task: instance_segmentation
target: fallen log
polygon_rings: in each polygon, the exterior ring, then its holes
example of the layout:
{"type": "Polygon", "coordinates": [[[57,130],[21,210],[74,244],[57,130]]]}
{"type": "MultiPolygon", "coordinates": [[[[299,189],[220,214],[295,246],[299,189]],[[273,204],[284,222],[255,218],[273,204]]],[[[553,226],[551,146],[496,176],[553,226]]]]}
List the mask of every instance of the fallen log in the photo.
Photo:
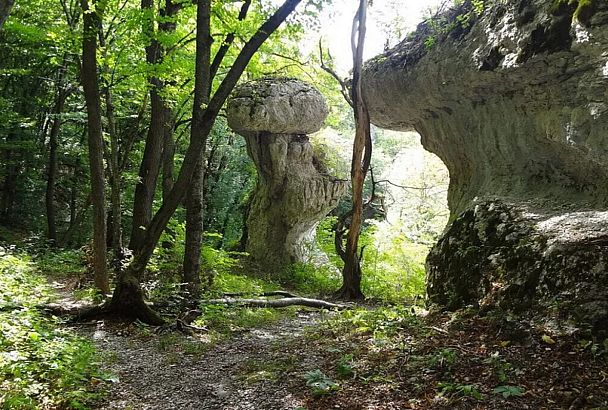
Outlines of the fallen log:
{"type": "MultiPolygon", "coordinates": [[[[299,296],[290,293],[286,291],[282,291],[279,290],[275,291],[264,292],[260,294],[259,294],[255,296],[267,297],[278,296],[288,298],[298,298],[299,296]]],[[[223,293],[224,298],[225,297],[234,298],[232,297],[246,296],[253,295],[250,293],[246,292],[242,292],[226,293],[227,292],[223,293]]]]}
{"type": "Polygon", "coordinates": [[[292,306],[302,306],[320,309],[334,309],[341,310],[347,308],[347,305],[337,304],[322,300],[299,297],[290,297],[283,299],[272,299],[268,300],[264,299],[237,299],[228,297],[226,298],[199,300],[198,302],[202,304],[220,305],[224,304],[231,305],[236,305],[246,307],[277,308],[292,306]]]}

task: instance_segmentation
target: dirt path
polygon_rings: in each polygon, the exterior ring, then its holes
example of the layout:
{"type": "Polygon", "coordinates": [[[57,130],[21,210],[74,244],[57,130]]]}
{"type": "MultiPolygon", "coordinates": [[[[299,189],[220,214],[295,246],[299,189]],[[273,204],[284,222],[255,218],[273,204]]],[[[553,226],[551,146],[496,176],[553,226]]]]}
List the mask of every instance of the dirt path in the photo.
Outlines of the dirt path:
{"type": "Polygon", "coordinates": [[[303,312],[293,318],[246,332],[227,340],[220,341],[206,350],[204,341],[177,333],[144,337],[132,327],[124,329],[114,325],[106,326],[101,322],[94,326],[82,327],[79,333],[92,339],[96,346],[105,372],[118,376],[120,382],[109,385],[109,396],[94,409],[171,410],[251,410],[255,409],[292,410],[302,405],[308,393],[301,375],[315,366],[316,357],[300,354],[292,355],[287,346],[303,336],[304,329],[315,325],[321,319],[318,312],[303,312]]]}

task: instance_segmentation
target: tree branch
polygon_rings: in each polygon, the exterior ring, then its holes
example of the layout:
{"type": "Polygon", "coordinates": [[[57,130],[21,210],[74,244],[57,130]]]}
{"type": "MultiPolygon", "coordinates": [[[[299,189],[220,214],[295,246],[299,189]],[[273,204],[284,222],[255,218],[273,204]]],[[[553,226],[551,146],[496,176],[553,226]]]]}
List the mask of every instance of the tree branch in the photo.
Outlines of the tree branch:
{"type": "MultiPolygon", "coordinates": [[[[325,64],[323,57],[322,41],[319,38],[319,54],[320,58],[321,68],[329,74],[340,84],[341,88],[341,93],[343,97],[350,106],[354,108],[354,105],[348,90],[349,90],[348,84],[336,73],[334,69],[329,66],[325,64]]],[[[331,63],[332,57],[328,50],[328,56],[331,63]]]]}
{"type": "MultiPolygon", "coordinates": [[[[211,79],[214,79],[221,64],[230,47],[234,41],[235,37],[235,32],[227,34],[226,38],[220,47],[213,60],[211,64],[210,73],[211,71],[211,79]]],[[[238,20],[242,21],[246,18],[249,8],[251,4],[251,0],[245,0],[241,8],[238,16],[238,20]]]]}

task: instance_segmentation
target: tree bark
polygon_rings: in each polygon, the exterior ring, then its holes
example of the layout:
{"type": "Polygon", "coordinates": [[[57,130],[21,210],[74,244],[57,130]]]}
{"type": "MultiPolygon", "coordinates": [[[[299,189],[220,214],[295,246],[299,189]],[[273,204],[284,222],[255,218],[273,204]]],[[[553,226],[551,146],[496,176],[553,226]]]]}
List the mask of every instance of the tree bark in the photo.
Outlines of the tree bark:
{"type": "Polygon", "coordinates": [[[181,168],[173,188],[150,223],[145,235],[142,245],[135,254],[132,262],[120,277],[110,305],[110,309],[129,315],[137,317],[141,320],[151,324],[162,322],[162,318],[145,304],[138,279],[142,275],[163,231],[182,199],[187,190],[195,171],[199,159],[203,154],[206,142],[219,112],[254,54],[266,40],[292,12],[301,0],[286,0],[280,8],[263,24],[243,47],[226,76],[211,99],[206,109],[202,110],[202,114],[193,117],[192,126],[192,137],[181,168]]]}
{"type": "Polygon", "coordinates": [[[175,143],[173,137],[174,126],[173,121],[171,121],[170,128],[165,130],[162,158],[162,190],[163,200],[165,199],[173,187],[174,179],[174,170],[175,166],[174,162],[175,156],[175,143]]]}
{"type": "Polygon", "coordinates": [[[61,124],[60,114],[62,113],[68,94],[66,87],[65,81],[67,73],[67,53],[63,59],[59,74],[57,99],[52,111],[54,116],[49,138],[49,163],[45,203],[46,201],[47,223],[48,229],[47,236],[49,240],[57,241],[57,234],[54,202],[56,177],[57,171],[57,158],[58,140],[61,124]]]}
{"type": "Polygon", "coordinates": [[[357,300],[366,298],[361,290],[361,283],[362,275],[358,251],[358,242],[361,228],[363,209],[363,191],[364,183],[371,159],[371,143],[369,115],[361,91],[361,73],[366,24],[366,6],[367,0],[360,0],[359,7],[353,23],[352,41],[354,67],[353,72],[353,86],[352,90],[356,130],[351,167],[352,195],[352,213],[351,222],[347,237],[345,265],[343,271],[343,285],[337,294],[340,298],[348,300],[357,300]]]}
{"type": "Polygon", "coordinates": [[[98,79],[97,62],[97,36],[103,10],[101,2],[93,1],[91,5],[94,9],[90,10],[88,0],[82,0],[82,7],[84,12],[82,68],[82,77],[85,99],[87,108],[89,143],[89,156],[91,180],[91,190],[94,218],[94,281],[97,288],[105,294],[110,292],[106,263],[107,258],[106,239],[105,182],[103,159],[103,143],[101,109],[101,104],[98,79]]]}
{"type": "MultiPolygon", "coordinates": [[[[151,220],[156,187],[162,161],[163,146],[167,137],[167,132],[172,134],[173,128],[171,119],[172,111],[162,94],[164,83],[161,79],[153,76],[147,78],[152,87],[150,91],[151,114],[150,125],[146,139],[144,154],[139,172],[140,181],[136,187],[133,211],[133,223],[129,248],[135,252],[141,246],[145,236],[145,232],[151,220]]],[[[150,13],[143,27],[143,32],[150,38],[150,44],[146,46],[146,59],[149,65],[156,65],[162,63],[164,51],[162,46],[155,38],[154,18],[152,19],[154,0],[142,0],[141,5],[142,10],[150,13]]],[[[181,4],[175,4],[170,0],[166,0],[166,6],[161,12],[162,17],[170,20],[181,9],[181,4]]],[[[159,30],[166,32],[171,32],[175,30],[175,23],[159,23],[159,30]]]]}
{"type": "MultiPolygon", "coordinates": [[[[186,197],[186,238],[183,268],[183,279],[191,295],[198,297],[201,285],[200,272],[201,265],[200,260],[201,256],[203,232],[203,188],[205,167],[204,150],[197,160],[196,168],[186,197]]],[[[195,84],[193,111],[193,122],[191,130],[191,141],[196,139],[200,130],[198,125],[205,111],[204,105],[208,104],[210,95],[211,85],[210,66],[212,41],[210,23],[210,16],[211,0],[199,0],[197,11],[196,61],[195,84]]]]}
{"type": "Polygon", "coordinates": [[[12,8],[14,4],[14,0],[2,0],[0,3],[0,30],[2,30],[4,24],[10,13],[11,9],[12,8]]]}
{"type": "Polygon", "coordinates": [[[183,282],[186,283],[186,288],[191,296],[196,297],[200,296],[201,286],[201,257],[203,233],[203,189],[204,167],[202,161],[200,161],[193,176],[186,198],[186,221],[185,244],[183,267],[183,282]]]}
{"type": "MultiPolygon", "coordinates": [[[[123,251],[122,230],[122,171],[120,165],[120,158],[121,156],[119,138],[116,125],[115,110],[112,95],[112,91],[108,80],[105,80],[103,88],[106,110],[107,128],[110,139],[110,151],[108,161],[108,167],[109,171],[111,212],[107,222],[108,229],[109,245],[113,251],[114,255],[113,265],[118,273],[124,257],[123,251]]],[[[105,37],[102,30],[100,37],[100,45],[103,50],[104,62],[103,71],[107,79],[111,77],[110,69],[107,65],[107,49],[105,41],[105,37]]]]}
{"type": "MultiPolygon", "coordinates": [[[[0,221],[5,225],[9,226],[14,225],[14,207],[17,195],[18,177],[21,171],[20,161],[17,157],[16,152],[12,149],[9,148],[2,151],[2,164],[6,167],[4,171],[5,175],[3,183],[0,216],[0,221]]],[[[10,129],[5,141],[9,143],[17,141],[17,137],[14,131],[10,129]]]]}

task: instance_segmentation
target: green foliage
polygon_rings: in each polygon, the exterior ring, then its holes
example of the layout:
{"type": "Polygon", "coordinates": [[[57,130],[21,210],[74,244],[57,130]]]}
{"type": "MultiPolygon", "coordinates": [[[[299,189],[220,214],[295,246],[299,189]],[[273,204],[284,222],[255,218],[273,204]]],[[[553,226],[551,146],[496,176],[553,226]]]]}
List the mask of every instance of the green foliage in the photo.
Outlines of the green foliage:
{"type": "MultiPolygon", "coordinates": [[[[426,49],[432,48],[438,39],[452,32],[457,29],[464,30],[470,27],[472,17],[482,15],[487,5],[488,0],[472,0],[468,2],[464,0],[454,0],[454,6],[460,9],[460,13],[452,17],[445,13],[443,9],[435,11],[432,16],[425,20],[430,32],[424,43],[426,49]]],[[[428,11],[433,13],[433,10],[428,11]]]]}
{"type": "Polygon", "coordinates": [[[520,387],[516,386],[499,386],[494,389],[492,393],[495,394],[502,394],[503,398],[508,398],[513,396],[516,397],[520,397],[523,395],[524,391],[525,390],[520,387]]]}
{"type": "Polygon", "coordinates": [[[205,229],[209,232],[218,232],[221,236],[214,247],[232,250],[239,248],[245,222],[246,212],[250,201],[250,197],[257,181],[257,173],[252,161],[247,154],[245,140],[240,136],[236,135],[228,128],[225,119],[221,118],[217,120],[209,139],[204,191],[205,200],[203,213],[205,229]]]}
{"type": "Polygon", "coordinates": [[[410,299],[417,295],[424,295],[424,282],[425,278],[424,261],[429,247],[412,243],[399,234],[399,230],[394,230],[395,226],[377,224],[378,227],[369,240],[373,244],[367,248],[362,263],[363,274],[362,285],[364,293],[370,297],[382,300],[395,302],[410,299]]]}
{"type": "MultiPolygon", "coordinates": [[[[400,232],[388,225],[374,224],[367,229],[363,231],[360,240],[361,246],[366,246],[362,263],[363,274],[362,283],[362,288],[365,295],[375,299],[394,302],[410,299],[415,296],[424,294],[424,282],[425,278],[424,261],[428,247],[411,243],[402,236],[395,236],[400,232]]],[[[312,285],[304,289],[311,293],[323,293],[340,287],[340,275],[326,267],[322,269],[315,269],[309,266],[307,274],[301,276],[303,283],[312,285]]],[[[333,227],[338,218],[331,216],[321,222],[317,230],[317,240],[320,249],[328,255],[333,266],[340,268],[344,265],[335,252],[333,227]]]]}
{"type": "Polygon", "coordinates": [[[34,258],[36,262],[38,269],[45,274],[58,275],[67,275],[65,276],[82,274],[86,269],[86,258],[84,249],[67,249],[45,248],[41,252],[36,254],[34,258]]]}
{"type": "Polygon", "coordinates": [[[31,305],[49,297],[49,288],[42,277],[38,276],[32,263],[25,256],[8,254],[3,249],[0,253],[0,300],[3,305],[21,301],[23,307],[0,312],[0,392],[0,406],[5,409],[68,408],[84,408],[85,403],[96,395],[90,388],[88,381],[97,369],[92,361],[93,348],[90,342],[77,337],[70,331],[59,326],[60,322],[57,318],[49,319],[41,316],[31,305]]]}
{"type": "Polygon", "coordinates": [[[435,366],[437,365],[442,366],[446,363],[451,363],[457,360],[457,354],[454,349],[448,348],[443,348],[445,349],[440,349],[431,357],[430,362],[431,365],[435,366]]]}
{"type": "Polygon", "coordinates": [[[417,326],[420,322],[419,318],[413,315],[409,307],[401,305],[386,307],[380,307],[373,310],[361,309],[351,309],[342,311],[337,315],[330,319],[328,325],[332,328],[339,332],[350,333],[356,332],[361,333],[371,333],[375,339],[385,339],[399,333],[417,326]]]}
{"type": "Polygon", "coordinates": [[[327,266],[316,267],[311,264],[305,264],[297,263],[285,268],[283,274],[276,280],[297,291],[306,294],[329,294],[336,291],[341,286],[341,277],[337,270],[327,266]]]}
{"type": "Polygon", "coordinates": [[[355,363],[353,354],[346,354],[340,358],[338,363],[337,372],[338,376],[342,377],[351,376],[355,373],[354,370],[355,363]]]}
{"type": "Polygon", "coordinates": [[[472,385],[465,385],[454,383],[444,382],[440,382],[437,387],[441,390],[441,394],[445,395],[445,394],[449,392],[453,392],[464,397],[472,396],[478,400],[482,400],[483,398],[482,394],[478,391],[478,386],[474,384],[472,385]]]}
{"type": "Polygon", "coordinates": [[[489,358],[484,361],[484,363],[492,365],[498,373],[498,379],[500,383],[505,382],[508,378],[510,373],[515,372],[517,375],[517,369],[514,370],[513,367],[507,360],[500,356],[499,352],[494,352],[496,353],[491,354],[489,358]]]}
{"type": "Polygon", "coordinates": [[[319,396],[331,393],[333,391],[339,390],[339,384],[334,381],[321,372],[318,368],[317,370],[306,372],[303,377],[306,381],[306,385],[312,388],[314,396],[319,396]]]}
{"type": "Polygon", "coordinates": [[[218,334],[227,336],[237,332],[250,329],[264,325],[278,322],[294,312],[289,309],[253,308],[248,308],[230,305],[212,305],[203,303],[200,308],[202,314],[195,322],[197,326],[203,326],[218,334]]]}
{"type": "Polygon", "coordinates": [[[558,12],[560,8],[560,6],[564,4],[576,6],[573,16],[574,19],[580,21],[581,19],[585,20],[586,17],[593,14],[595,7],[594,0],[554,0],[554,1],[551,7],[551,10],[554,14],[558,12]]]}

